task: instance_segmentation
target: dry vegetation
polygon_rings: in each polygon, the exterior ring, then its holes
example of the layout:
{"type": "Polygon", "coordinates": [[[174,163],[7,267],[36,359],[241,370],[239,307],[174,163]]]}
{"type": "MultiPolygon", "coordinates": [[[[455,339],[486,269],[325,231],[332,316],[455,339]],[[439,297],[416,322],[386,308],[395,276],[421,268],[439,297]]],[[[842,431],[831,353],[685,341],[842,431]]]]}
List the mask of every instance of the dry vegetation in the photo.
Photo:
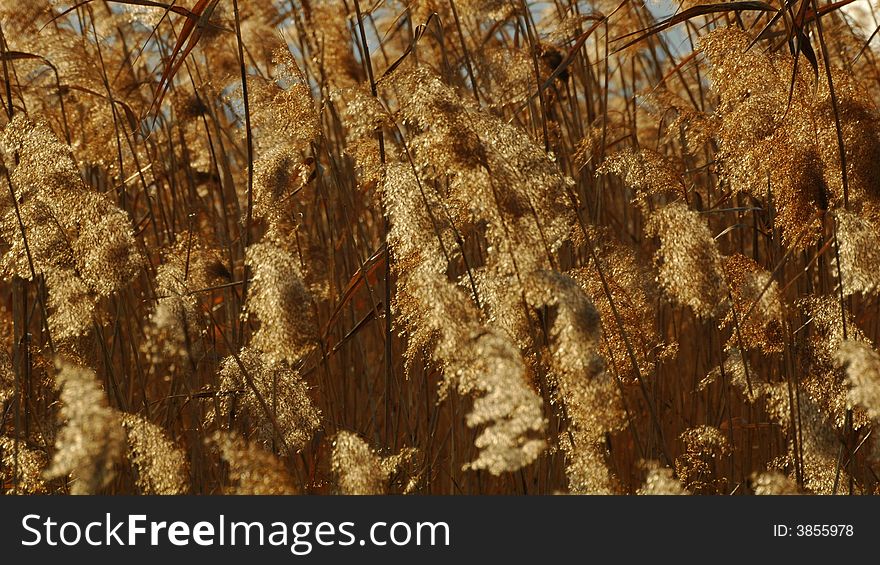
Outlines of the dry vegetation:
{"type": "Polygon", "coordinates": [[[868,2],[761,1],[650,7],[634,1],[414,0],[201,0],[192,2],[0,0],[0,295],[0,492],[12,493],[683,494],[868,494],[880,491],[880,352],[880,73],[868,2]],[[673,7],[679,16],[663,22],[655,14],[673,7]]]}

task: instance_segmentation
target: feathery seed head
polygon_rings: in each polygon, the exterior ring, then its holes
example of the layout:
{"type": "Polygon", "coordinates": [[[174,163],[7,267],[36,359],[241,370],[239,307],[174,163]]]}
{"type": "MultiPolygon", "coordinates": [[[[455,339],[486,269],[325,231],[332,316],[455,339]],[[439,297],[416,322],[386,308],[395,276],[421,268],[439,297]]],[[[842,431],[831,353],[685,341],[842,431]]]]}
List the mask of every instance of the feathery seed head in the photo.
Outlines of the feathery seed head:
{"type": "Polygon", "coordinates": [[[384,457],[379,456],[367,443],[356,434],[341,430],[334,439],[331,463],[332,469],[338,480],[338,485],[341,493],[349,495],[368,495],[387,494],[390,481],[394,475],[405,468],[410,467],[418,450],[407,448],[395,455],[384,457]]]}
{"type": "Polygon", "coordinates": [[[652,213],[645,227],[646,235],[660,237],[660,247],[656,256],[659,271],[657,280],[674,302],[690,307],[698,317],[716,317],[726,306],[727,290],[722,267],[722,257],[715,241],[703,217],[682,203],[674,202],[652,213]]]}
{"type": "Polygon", "coordinates": [[[275,420],[284,436],[287,447],[295,451],[301,449],[311,438],[320,425],[320,411],[311,401],[305,381],[285,363],[273,360],[256,349],[245,347],[237,355],[238,360],[233,356],[228,357],[221,363],[220,378],[220,389],[223,393],[220,403],[221,415],[227,416],[236,402],[237,417],[250,421],[255,439],[267,446],[274,445],[275,429],[270,418],[266,413],[258,395],[271,407],[275,420]],[[248,378],[253,382],[253,389],[248,382],[248,378]]]}
{"type": "Polygon", "coordinates": [[[45,494],[49,491],[44,479],[44,474],[47,464],[47,458],[44,452],[30,448],[24,441],[17,441],[13,438],[5,436],[0,436],[0,481],[6,490],[6,494],[45,494]]]}
{"type": "Polygon", "coordinates": [[[835,218],[837,222],[837,235],[839,247],[841,282],[845,296],[849,296],[857,293],[874,294],[880,289],[880,236],[873,222],[866,218],[844,209],[835,210],[835,218]]]}
{"type": "Polygon", "coordinates": [[[259,242],[248,247],[246,261],[252,267],[253,281],[249,288],[246,306],[247,312],[259,321],[260,325],[253,335],[251,345],[264,353],[271,362],[296,363],[317,345],[316,325],[311,294],[305,284],[299,259],[273,242],[259,242]]]}
{"type": "Polygon", "coordinates": [[[675,479],[673,469],[660,466],[657,462],[651,462],[646,465],[648,470],[647,477],[644,484],[637,492],[638,495],[690,495],[691,493],[684,488],[679,480],[675,479]]]}
{"type": "Polygon", "coordinates": [[[64,423],[56,438],[56,451],[50,467],[45,474],[47,480],[71,475],[71,494],[95,494],[112,481],[116,474],[115,465],[121,458],[125,444],[125,437],[119,415],[107,405],[106,395],[99,385],[95,375],[91,370],[61,361],[58,366],[57,379],[62,404],[61,413],[64,423]]]}
{"type": "Polygon", "coordinates": [[[838,362],[846,368],[847,397],[851,405],[860,407],[866,410],[869,418],[876,421],[880,420],[880,355],[869,344],[862,341],[848,340],[841,342],[837,357],[838,362]]]}
{"type": "Polygon", "coordinates": [[[784,474],[778,471],[768,471],[761,473],[755,473],[751,476],[750,481],[753,490],[756,495],[793,495],[800,494],[796,482],[784,474]]]}
{"type": "Polygon", "coordinates": [[[281,461],[271,453],[255,444],[249,442],[230,432],[217,432],[209,439],[209,444],[216,446],[222,459],[228,466],[231,485],[225,489],[226,494],[241,495],[288,495],[297,494],[297,489],[293,486],[291,478],[281,461]]]}
{"type": "Polygon", "coordinates": [[[150,495],[175,495],[186,494],[188,489],[188,477],[186,453],[169,439],[160,427],[139,416],[125,413],[122,417],[122,424],[125,430],[129,458],[137,472],[137,485],[141,494],[150,495]]]}
{"type": "Polygon", "coordinates": [[[782,351],[784,336],[784,309],[778,284],[769,272],[761,267],[754,260],[739,254],[723,258],[723,268],[726,282],[732,297],[732,305],[721,325],[735,328],[727,346],[738,346],[741,336],[743,349],[759,348],[768,353],[782,351]]]}

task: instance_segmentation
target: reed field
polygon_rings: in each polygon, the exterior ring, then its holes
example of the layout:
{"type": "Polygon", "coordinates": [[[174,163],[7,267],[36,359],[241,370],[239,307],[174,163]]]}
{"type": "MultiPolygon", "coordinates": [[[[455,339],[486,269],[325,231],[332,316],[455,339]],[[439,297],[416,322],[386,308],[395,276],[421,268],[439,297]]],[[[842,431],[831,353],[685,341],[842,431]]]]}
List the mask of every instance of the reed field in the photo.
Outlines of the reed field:
{"type": "Polygon", "coordinates": [[[867,494],[880,493],[880,351],[880,33],[870,1],[766,0],[673,4],[627,0],[276,0],[100,1],[0,0],[0,494],[867,494]]]}

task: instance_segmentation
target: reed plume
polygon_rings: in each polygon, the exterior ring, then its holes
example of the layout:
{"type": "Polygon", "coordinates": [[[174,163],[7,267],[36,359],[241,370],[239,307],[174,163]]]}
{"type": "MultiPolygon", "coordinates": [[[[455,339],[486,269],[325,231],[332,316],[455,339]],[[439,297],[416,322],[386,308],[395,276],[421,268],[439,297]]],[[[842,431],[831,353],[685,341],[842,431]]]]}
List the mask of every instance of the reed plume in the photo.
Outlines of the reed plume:
{"type": "Polygon", "coordinates": [[[793,495],[800,494],[797,485],[792,479],[777,471],[769,471],[771,472],[755,473],[751,479],[751,485],[756,495],[793,495]]]}
{"type": "Polygon", "coordinates": [[[841,342],[837,356],[838,362],[846,368],[847,397],[851,405],[860,407],[866,411],[868,417],[875,421],[880,419],[880,354],[868,344],[862,341],[851,340],[841,342]]]}
{"type": "Polygon", "coordinates": [[[769,185],[778,212],[775,222],[786,245],[801,248],[816,240],[819,234],[818,214],[828,208],[830,195],[819,145],[815,142],[817,132],[807,71],[802,64],[796,74],[792,59],[783,54],[767,54],[748,47],[752,37],[742,31],[729,27],[713,31],[701,39],[700,48],[710,61],[712,86],[719,95],[718,115],[720,119],[715,136],[719,146],[718,157],[725,177],[733,189],[757,196],[765,194],[769,185]]]}
{"type": "Polygon", "coordinates": [[[188,493],[188,474],[186,458],[186,452],[172,442],[161,428],[141,417],[126,413],[122,418],[122,424],[125,431],[127,446],[127,456],[137,471],[137,486],[140,494],[157,495],[179,495],[188,493]]]}
{"type": "Polygon", "coordinates": [[[16,387],[15,382],[16,377],[7,359],[0,363],[0,406],[6,406],[9,401],[13,399],[16,387]]]}
{"type": "Polygon", "coordinates": [[[231,433],[217,432],[210,440],[216,446],[222,459],[229,466],[229,479],[231,484],[224,489],[224,493],[238,495],[283,495],[298,494],[291,478],[281,462],[268,451],[231,433]]]}
{"type": "Polygon", "coordinates": [[[49,286],[50,328],[58,339],[75,339],[91,330],[98,300],[122,289],[137,273],[141,266],[141,258],[134,241],[130,220],[108,197],[95,191],[84,183],[68,147],[59,142],[47,125],[34,123],[22,116],[18,116],[5,127],[1,142],[6,155],[12,172],[10,177],[18,204],[13,204],[8,195],[2,204],[0,236],[11,245],[2,258],[2,269],[6,277],[17,276],[28,279],[43,273],[49,286]],[[29,249],[25,248],[21,231],[28,235],[29,249]]]}
{"type": "Polygon", "coordinates": [[[545,326],[553,371],[550,376],[552,388],[556,390],[570,424],[567,436],[559,439],[570,461],[567,470],[570,492],[585,494],[611,494],[618,490],[612,472],[603,461],[605,434],[616,432],[625,426],[626,420],[619,389],[611,376],[604,371],[604,361],[598,353],[601,337],[600,317],[595,308],[574,280],[558,273],[537,272],[528,279],[527,300],[532,307],[537,308],[545,326]]]}
{"type": "Polygon", "coordinates": [[[673,163],[665,156],[655,151],[644,149],[637,151],[630,149],[625,149],[607,158],[598,169],[599,174],[614,174],[620,177],[635,193],[635,201],[643,205],[646,199],[652,196],[673,195],[685,195],[687,191],[680,173],[680,167],[673,163]]]}
{"type": "Polygon", "coordinates": [[[223,360],[220,372],[220,387],[221,395],[219,416],[226,418],[234,412],[237,416],[249,423],[253,439],[268,447],[279,441],[286,448],[295,451],[304,446],[320,425],[320,411],[310,399],[307,385],[297,373],[283,362],[276,362],[256,349],[244,348],[236,354],[223,360]],[[280,439],[276,437],[278,432],[284,435],[280,439]]]}
{"type": "Polygon", "coordinates": [[[125,436],[119,414],[109,407],[104,393],[91,370],[61,361],[57,368],[56,381],[60,391],[62,426],[56,438],[56,450],[50,466],[45,472],[46,479],[70,477],[70,494],[95,494],[108,485],[116,475],[116,464],[120,461],[125,449],[125,436]]]}
{"type": "Polygon", "coordinates": [[[659,466],[656,462],[652,462],[647,465],[648,473],[643,485],[636,493],[640,495],[688,495],[692,494],[682,486],[681,482],[674,477],[672,469],[659,466]]]}
{"type": "Polygon", "coordinates": [[[165,261],[156,268],[155,284],[157,297],[155,307],[150,315],[146,341],[142,346],[149,359],[155,364],[170,361],[186,367],[192,362],[192,358],[199,355],[208,326],[203,305],[206,289],[227,282],[231,276],[217,251],[204,243],[196,234],[183,234],[165,251],[165,261]]]}
{"type": "Polygon", "coordinates": [[[698,317],[714,317],[727,307],[727,287],[724,278],[721,254],[708,227],[699,214],[691,210],[684,203],[672,203],[654,212],[645,227],[647,235],[660,237],[660,247],[656,255],[658,266],[658,283],[675,302],[690,307],[698,317]]]}
{"type": "Polygon", "coordinates": [[[0,479],[5,484],[11,485],[5,494],[47,494],[50,490],[44,479],[44,473],[48,462],[45,453],[12,438],[5,436],[0,436],[0,479]]]}
{"type": "Polygon", "coordinates": [[[731,446],[727,438],[717,427],[702,425],[687,430],[681,434],[680,439],[685,445],[685,452],[675,460],[675,473],[686,489],[694,493],[723,491],[727,483],[726,478],[718,476],[716,469],[716,461],[731,452],[731,446]]]}
{"type": "Polygon", "coordinates": [[[880,241],[877,230],[871,221],[854,213],[842,209],[835,212],[835,218],[837,222],[837,236],[839,244],[841,284],[844,295],[849,296],[857,293],[868,294],[874,294],[880,286],[880,280],[878,274],[880,267],[880,241]]]}
{"type": "Polygon", "coordinates": [[[738,254],[723,258],[723,267],[726,284],[730,292],[731,306],[722,322],[733,329],[728,346],[746,349],[760,349],[767,353],[779,352],[783,350],[785,312],[779,285],[772,275],[753,260],[738,254]]]}
{"type": "Polygon", "coordinates": [[[444,370],[443,390],[456,389],[460,394],[474,396],[473,407],[466,420],[469,427],[486,426],[475,441],[481,453],[467,467],[475,469],[486,469],[495,474],[517,470],[535,460],[546,446],[542,434],[546,426],[540,399],[526,380],[526,368],[519,350],[503,332],[484,325],[470,297],[445,277],[447,263],[446,256],[450,228],[434,224],[443,219],[436,197],[423,192],[416,177],[407,165],[397,164],[388,168],[382,197],[392,220],[389,242],[399,265],[397,306],[400,318],[411,336],[410,366],[420,354],[418,347],[430,347],[430,359],[444,370]]]}
{"type": "MultiPolygon", "coordinates": [[[[387,494],[389,485],[394,475],[410,466],[418,451],[411,448],[405,448],[395,455],[384,457],[377,455],[362,438],[350,432],[341,431],[336,436],[333,443],[332,468],[338,479],[338,486],[341,494],[356,495],[366,495],[387,494]]],[[[418,477],[412,477],[403,492],[410,491],[418,477]]]]}
{"type": "Polygon", "coordinates": [[[264,353],[269,361],[275,363],[296,363],[317,346],[316,324],[314,318],[311,294],[305,284],[299,260],[278,246],[263,242],[250,246],[247,251],[247,262],[253,265],[253,281],[247,303],[247,312],[259,320],[260,326],[253,334],[251,346],[264,353]]]}
{"type": "Polygon", "coordinates": [[[572,269],[568,274],[579,283],[600,314],[602,333],[600,352],[618,378],[625,382],[635,382],[638,373],[649,375],[655,370],[657,362],[676,357],[677,344],[666,342],[655,325],[646,322],[654,317],[654,302],[657,294],[651,271],[639,258],[633,249],[614,239],[609,233],[600,231],[591,234],[590,242],[579,241],[582,237],[572,237],[580,245],[596,245],[596,256],[601,266],[602,276],[594,265],[572,269]],[[634,367],[630,356],[630,346],[637,363],[634,367]]]}

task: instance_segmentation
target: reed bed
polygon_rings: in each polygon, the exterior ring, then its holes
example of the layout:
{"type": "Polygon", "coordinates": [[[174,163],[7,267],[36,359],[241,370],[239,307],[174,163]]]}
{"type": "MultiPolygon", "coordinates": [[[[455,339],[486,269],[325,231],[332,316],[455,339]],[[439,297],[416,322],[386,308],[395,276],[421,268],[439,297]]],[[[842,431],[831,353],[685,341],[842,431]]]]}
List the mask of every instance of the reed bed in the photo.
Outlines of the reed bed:
{"type": "Polygon", "coordinates": [[[872,494],[880,490],[880,352],[880,80],[874,12],[868,1],[741,1],[671,5],[619,1],[431,0],[200,0],[191,2],[2,0],[0,4],[0,178],[0,480],[6,494],[872,494]]]}

